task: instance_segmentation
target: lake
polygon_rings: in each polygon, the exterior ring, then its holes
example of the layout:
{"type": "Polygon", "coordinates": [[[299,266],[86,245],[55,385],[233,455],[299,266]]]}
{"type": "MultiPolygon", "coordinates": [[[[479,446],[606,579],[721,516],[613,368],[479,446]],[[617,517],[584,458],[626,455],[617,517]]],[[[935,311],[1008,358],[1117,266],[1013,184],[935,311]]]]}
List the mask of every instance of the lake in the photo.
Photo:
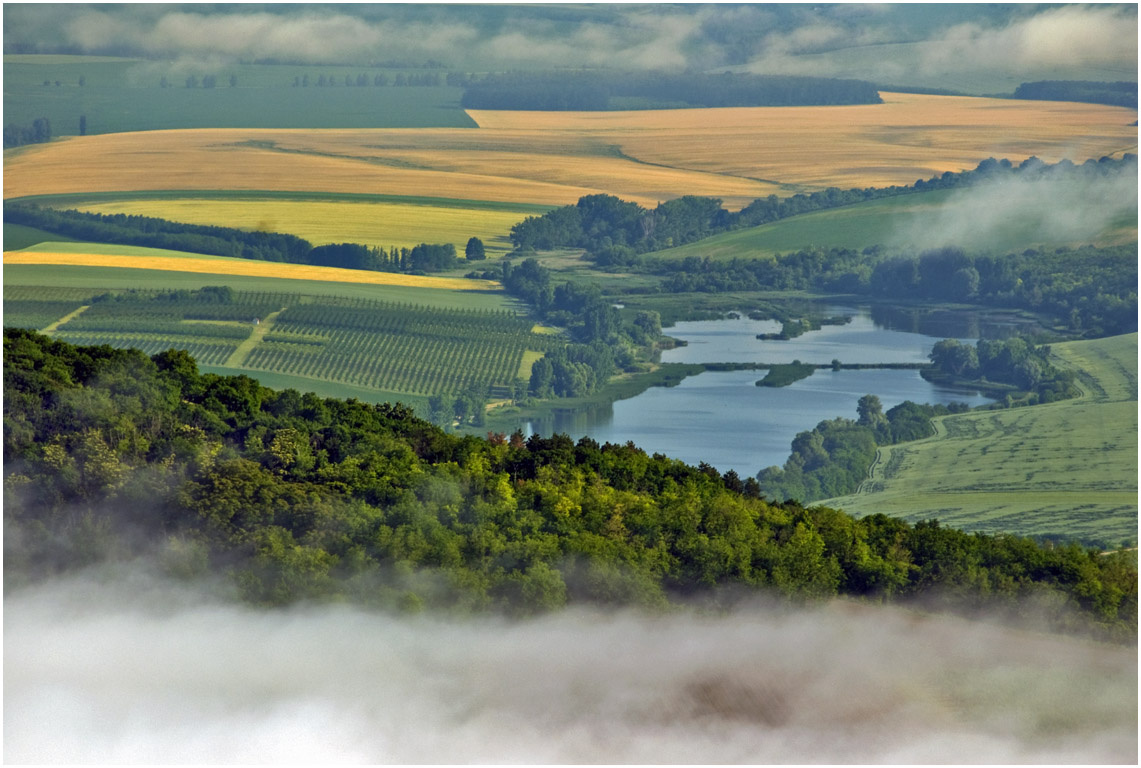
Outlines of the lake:
{"type": "MultiPolygon", "coordinates": [[[[765,375],[765,371],[706,372],[687,378],[675,387],[655,387],[629,399],[590,409],[557,413],[553,418],[531,421],[523,431],[544,433],[562,432],[576,440],[586,434],[601,443],[631,441],[649,453],[661,453],[694,465],[703,461],[723,472],[733,469],[746,478],[771,465],[784,465],[794,436],[824,420],[838,417],[855,418],[858,399],[867,394],[877,394],[886,410],[906,400],[922,403],[964,402],[973,407],[989,403],[991,399],[974,392],[950,389],[925,381],[916,370],[869,369],[832,371],[828,368],[783,388],[756,387],[754,383],[765,375]]],[[[788,341],[760,341],[755,335],[780,331],[779,321],[738,319],[680,322],[664,331],[670,336],[688,344],[662,353],[662,362],[709,363],[713,362],[830,363],[834,358],[846,363],[892,363],[925,362],[933,345],[943,337],[883,327],[867,309],[831,308],[827,314],[851,314],[848,325],[828,326],[788,341]]]]}

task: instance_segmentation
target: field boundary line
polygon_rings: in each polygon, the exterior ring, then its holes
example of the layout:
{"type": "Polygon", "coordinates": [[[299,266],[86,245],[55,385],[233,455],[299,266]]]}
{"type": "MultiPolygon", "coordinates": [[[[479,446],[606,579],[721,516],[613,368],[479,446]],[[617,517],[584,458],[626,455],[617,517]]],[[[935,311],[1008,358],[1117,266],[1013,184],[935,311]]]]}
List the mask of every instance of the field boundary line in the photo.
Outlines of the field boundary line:
{"type": "Polygon", "coordinates": [[[180,272],[226,276],[264,277],[402,287],[430,288],[454,291],[499,291],[502,287],[499,282],[491,280],[409,275],[400,273],[360,270],[223,257],[160,257],[26,251],[6,251],[3,255],[4,265],[32,265],[110,267],[180,272]]]}
{"type": "Polygon", "coordinates": [[[88,309],[91,305],[83,305],[42,329],[39,333],[48,334],[55,332],[60,326],[65,324],[73,319],[88,309]]]}
{"type": "Polygon", "coordinates": [[[276,317],[288,307],[282,307],[282,309],[271,313],[254,326],[249,336],[239,344],[223,364],[223,367],[242,368],[245,361],[253,350],[271,328],[276,317]]]}

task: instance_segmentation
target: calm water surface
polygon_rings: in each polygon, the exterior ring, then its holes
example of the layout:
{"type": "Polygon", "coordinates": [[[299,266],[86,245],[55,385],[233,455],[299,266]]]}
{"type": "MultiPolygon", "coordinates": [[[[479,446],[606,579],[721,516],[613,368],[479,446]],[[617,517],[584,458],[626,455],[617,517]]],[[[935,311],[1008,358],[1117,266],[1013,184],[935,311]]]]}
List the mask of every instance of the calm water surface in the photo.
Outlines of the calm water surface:
{"type": "MultiPolygon", "coordinates": [[[[940,388],[922,379],[917,370],[874,370],[820,371],[785,388],[755,387],[766,371],[703,372],[672,388],[654,387],[633,398],[586,411],[569,412],[529,424],[531,430],[543,434],[563,432],[575,439],[588,435],[599,442],[633,443],[650,453],[661,453],[695,465],[703,461],[723,472],[733,469],[745,478],[768,466],[784,464],[796,433],[813,428],[819,421],[838,417],[855,418],[858,399],[868,393],[879,396],[886,410],[906,400],[922,403],[965,402],[974,407],[991,401],[976,393],[940,388]]],[[[780,331],[780,323],[745,319],[677,323],[665,333],[688,342],[687,346],[663,352],[662,362],[791,362],[830,363],[834,358],[846,363],[876,363],[925,362],[933,344],[945,337],[881,328],[867,311],[851,310],[854,319],[844,326],[829,326],[788,341],[760,341],[756,334],[780,331]]]]}

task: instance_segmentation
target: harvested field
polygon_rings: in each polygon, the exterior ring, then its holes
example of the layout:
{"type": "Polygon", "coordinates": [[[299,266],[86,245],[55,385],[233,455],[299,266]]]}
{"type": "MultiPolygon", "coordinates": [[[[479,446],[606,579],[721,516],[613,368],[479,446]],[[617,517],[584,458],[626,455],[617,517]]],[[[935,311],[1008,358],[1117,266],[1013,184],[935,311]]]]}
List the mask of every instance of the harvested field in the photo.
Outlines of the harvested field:
{"type": "Polygon", "coordinates": [[[323,281],[363,284],[431,288],[453,291],[484,291],[499,289],[499,284],[493,281],[421,276],[257,261],[216,257],[198,259],[182,257],[115,255],[91,253],[44,252],[20,251],[4,253],[4,265],[33,265],[111,267],[166,271],[323,281]]]}
{"type": "Polygon", "coordinates": [[[782,107],[566,113],[472,111],[481,128],[341,130],[208,129],[143,132],[73,138],[29,148],[5,158],[5,196],[145,190],[283,190],[427,196],[562,205],[587,194],[605,192],[647,205],[686,194],[718,196],[735,209],[760,196],[799,189],[906,184],[944,172],[972,168],[990,155],[1018,161],[1033,154],[1050,163],[1066,157],[1076,161],[1137,150],[1136,110],[1097,105],[884,93],[886,104],[843,107],[782,107]]]}
{"type": "Polygon", "coordinates": [[[647,163],[817,188],[836,186],[842,188],[906,184],[944,172],[964,170],[991,156],[1019,161],[1033,154],[1048,163],[1067,158],[1076,161],[1137,150],[1136,110],[1088,104],[883,93],[884,104],[877,105],[666,110],[588,113],[469,111],[481,128],[538,131],[605,136],[627,155],[647,163]]]}

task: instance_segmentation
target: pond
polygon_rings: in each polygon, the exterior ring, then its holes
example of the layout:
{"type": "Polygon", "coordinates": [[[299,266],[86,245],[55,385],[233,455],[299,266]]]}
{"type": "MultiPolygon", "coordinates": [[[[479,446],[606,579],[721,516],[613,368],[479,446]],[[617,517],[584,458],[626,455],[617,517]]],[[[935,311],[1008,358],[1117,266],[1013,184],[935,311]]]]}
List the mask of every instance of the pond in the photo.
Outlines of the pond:
{"type": "MultiPolygon", "coordinates": [[[[827,368],[784,388],[755,387],[765,370],[706,372],[686,379],[674,388],[653,387],[633,398],[590,409],[557,413],[553,418],[531,421],[523,431],[545,434],[564,432],[576,440],[586,434],[599,442],[633,443],[650,453],[661,453],[694,465],[703,461],[723,472],[733,469],[743,477],[753,476],[763,468],[785,463],[795,434],[813,428],[819,421],[838,417],[855,418],[858,399],[866,394],[876,394],[886,410],[906,400],[922,403],[964,402],[973,407],[992,401],[978,393],[939,387],[923,379],[916,370],[871,369],[834,371],[827,368]]],[[[663,352],[662,362],[789,362],[830,363],[834,358],[846,363],[886,363],[925,362],[933,345],[943,337],[890,329],[877,324],[867,309],[830,308],[829,314],[851,314],[852,320],[846,325],[828,326],[788,341],[760,341],[755,335],[780,331],[780,323],[745,319],[681,322],[665,331],[669,336],[686,341],[688,345],[663,352]]]]}

